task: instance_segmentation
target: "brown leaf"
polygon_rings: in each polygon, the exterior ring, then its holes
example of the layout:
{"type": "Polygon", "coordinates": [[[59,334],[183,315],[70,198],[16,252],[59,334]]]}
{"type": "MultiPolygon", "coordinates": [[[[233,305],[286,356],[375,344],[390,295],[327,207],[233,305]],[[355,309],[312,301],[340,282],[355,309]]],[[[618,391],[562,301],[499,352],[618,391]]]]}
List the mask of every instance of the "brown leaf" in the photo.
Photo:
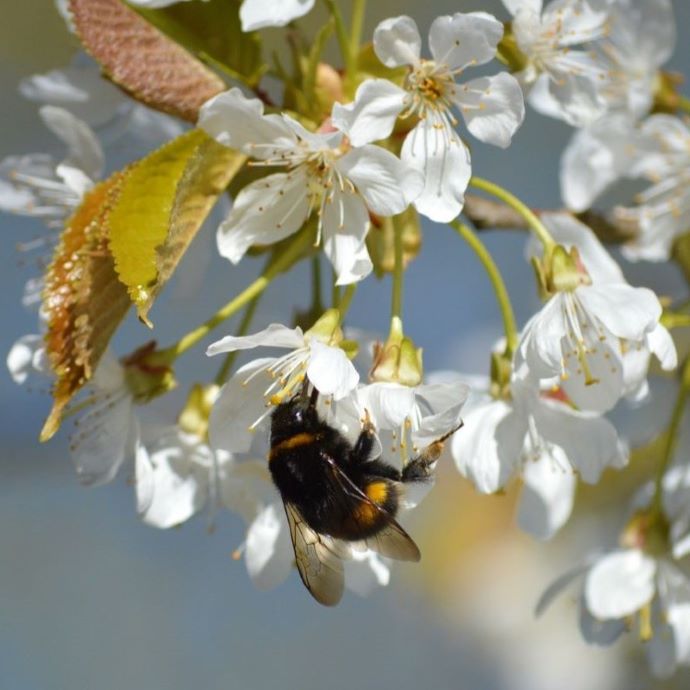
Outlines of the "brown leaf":
{"type": "Polygon", "coordinates": [[[100,64],[106,76],[138,100],[156,109],[178,116],[195,123],[201,105],[210,98],[226,89],[224,82],[186,50],[155,28],[120,0],[70,0],[69,5],[77,32],[85,48],[100,64]]]}
{"type": "Polygon", "coordinates": [[[87,193],[82,204],[68,221],[47,272],[44,293],[44,306],[47,316],[46,348],[51,367],[56,378],[53,388],[54,405],[41,433],[41,440],[46,441],[57,431],[64,408],[77,391],[90,379],[113,334],[129,308],[130,302],[125,286],[118,280],[112,257],[108,249],[107,219],[127,173],[119,171],[87,193]]]}

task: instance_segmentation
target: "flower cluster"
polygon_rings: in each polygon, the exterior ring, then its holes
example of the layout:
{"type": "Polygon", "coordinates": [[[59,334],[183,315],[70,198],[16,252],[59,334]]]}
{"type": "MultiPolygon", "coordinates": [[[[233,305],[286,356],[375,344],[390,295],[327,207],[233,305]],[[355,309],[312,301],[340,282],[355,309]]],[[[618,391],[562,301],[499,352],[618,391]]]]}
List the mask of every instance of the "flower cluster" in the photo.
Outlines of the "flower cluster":
{"type": "MultiPolygon", "coordinates": [[[[503,0],[504,19],[480,11],[440,16],[431,21],[426,49],[417,22],[407,15],[384,19],[362,46],[363,1],[356,3],[350,28],[330,1],[330,24],[308,41],[299,22],[315,6],[314,0],[242,0],[222,27],[212,4],[192,3],[176,10],[197,14],[197,24],[176,35],[170,0],[108,0],[119,18],[111,27],[95,21],[84,0],[60,3],[64,18],[98,64],[82,56],[68,68],[26,78],[19,88],[67,150],[60,160],[43,153],[10,156],[0,161],[0,211],[37,218],[44,234],[24,248],[41,250],[40,274],[28,279],[23,302],[40,306],[35,332],[18,338],[7,357],[9,372],[19,385],[42,379],[56,402],[41,438],[50,437],[64,417],[78,414],[70,448],[80,482],[98,486],[124,474],[133,480],[137,514],[145,524],[168,530],[204,511],[212,528],[220,511],[236,512],[246,525],[246,538],[235,550],[258,588],[275,587],[295,569],[318,602],[336,604],[344,586],[360,594],[389,582],[393,560],[417,560],[420,550],[400,524],[433,485],[446,440],[454,466],[482,494],[504,493],[519,485],[517,526],[538,539],[549,540],[575,513],[578,484],[619,483],[636,444],[617,417],[651,399],[652,376],[674,376],[680,359],[672,329],[690,325],[685,294],[657,295],[653,288],[630,283],[608,242],[618,243],[624,261],[677,261],[690,276],[690,131],[681,113],[690,111],[677,78],[661,70],[675,48],[675,24],[670,0],[503,0]],[[503,333],[481,372],[427,372],[403,313],[405,269],[420,253],[422,232],[438,232],[434,224],[449,224],[471,247],[491,280],[503,319],[503,333]],[[267,258],[262,274],[214,314],[165,349],[149,341],[118,360],[108,346],[131,303],[142,321],[218,200],[227,195],[232,205],[214,232],[227,270],[258,255],[267,258]],[[538,212],[472,168],[471,138],[507,150],[526,116],[525,102],[540,115],[557,118],[575,130],[559,165],[562,201],[538,212]],[[542,305],[519,325],[499,268],[474,228],[521,227],[529,232],[525,251],[542,305]],[[311,308],[248,334],[259,296],[280,275],[308,258],[313,269],[311,308]],[[360,281],[391,276],[391,309],[371,340],[353,328],[349,307],[360,281]],[[238,330],[208,345],[206,355],[222,362],[213,381],[178,382],[175,361],[244,307],[238,330]],[[289,25],[290,68],[261,51],[262,29],[289,25]],[[104,48],[106,31],[146,36],[151,55],[115,55],[104,48]],[[641,192],[605,205],[608,192],[622,180],[646,180],[641,192]],[[176,417],[157,401],[183,382],[187,387],[176,417]],[[334,27],[343,66],[324,63],[323,53],[334,27]],[[146,154],[115,170],[114,150],[146,154]],[[322,264],[328,265],[333,301],[324,307],[322,264]],[[270,348],[270,355],[235,363],[253,348],[270,348]],[[489,72],[467,79],[464,71],[482,65],[489,72]]],[[[637,626],[657,676],[690,664],[690,581],[683,559],[690,549],[689,464],[676,447],[690,386],[690,364],[684,360],[673,416],[652,451],[657,459],[612,552],[590,558],[546,591],[540,611],[564,585],[583,575],[579,625],[586,641],[605,645],[637,626]]]]}

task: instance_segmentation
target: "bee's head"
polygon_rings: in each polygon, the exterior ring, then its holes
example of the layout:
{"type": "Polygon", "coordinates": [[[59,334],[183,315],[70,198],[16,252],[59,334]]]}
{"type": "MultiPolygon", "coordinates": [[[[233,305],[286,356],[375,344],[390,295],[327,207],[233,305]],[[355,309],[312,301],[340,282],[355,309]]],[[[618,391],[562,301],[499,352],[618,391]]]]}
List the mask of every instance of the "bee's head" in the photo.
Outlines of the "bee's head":
{"type": "Polygon", "coordinates": [[[315,430],[320,422],[314,405],[308,400],[299,395],[289,401],[278,405],[272,414],[271,421],[271,443],[274,445],[297,434],[315,430]]]}

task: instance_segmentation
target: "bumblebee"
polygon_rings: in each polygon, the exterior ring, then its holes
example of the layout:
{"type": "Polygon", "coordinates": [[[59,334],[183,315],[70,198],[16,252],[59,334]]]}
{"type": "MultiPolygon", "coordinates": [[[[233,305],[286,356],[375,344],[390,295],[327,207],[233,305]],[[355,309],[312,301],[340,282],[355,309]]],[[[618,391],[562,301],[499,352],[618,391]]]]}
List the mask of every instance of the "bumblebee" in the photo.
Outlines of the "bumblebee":
{"type": "Polygon", "coordinates": [[[270,472],[284,503],[298,571],[306,588],[319,603],[329,606],[339,603],[344,589],[343,560],[350,558],[353,549],[371,549],[386,557],[407,561],[420,561],[420,552],[414,541],[395,520],[405,483],[429,479],[431,467],[440,454],[443,443],[456,429],[429,446],[421,455],[407,463],[402,472],[387,463],[371,458],[375,442],[374,428],[367,417],[354,446],[338,431],[320,418],[316,408],[318,393],[315,389],[310,397],[304,391],[288,401],[278,405],[272,414],[269,461],[270,472]]]}

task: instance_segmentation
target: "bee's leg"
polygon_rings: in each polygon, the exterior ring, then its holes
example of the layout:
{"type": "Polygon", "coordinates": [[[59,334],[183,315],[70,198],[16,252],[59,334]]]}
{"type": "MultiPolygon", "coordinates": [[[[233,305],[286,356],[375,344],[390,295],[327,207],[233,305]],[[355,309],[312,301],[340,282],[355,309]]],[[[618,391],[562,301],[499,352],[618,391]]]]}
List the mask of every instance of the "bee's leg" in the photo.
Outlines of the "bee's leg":
{"type": "Polygon", "coordinates": [[[423,449],[419,455],[406,464],[402,472],[402,481],[407,482],[422,481],[429,478],[431,475],[435,464],[441,456],[446,442],[449,437],[462,427],[462,421],[459,425],[433,442],[423,449]]]}
{"type": "Polygon", "coordinates": [[[368,461],[374,447],[375,429],[371,421],[368,411],[365,410],[365,416],[362,425],[362,429],[358,438],[350,454],[350,465],[359,465],[368,461]]]}

